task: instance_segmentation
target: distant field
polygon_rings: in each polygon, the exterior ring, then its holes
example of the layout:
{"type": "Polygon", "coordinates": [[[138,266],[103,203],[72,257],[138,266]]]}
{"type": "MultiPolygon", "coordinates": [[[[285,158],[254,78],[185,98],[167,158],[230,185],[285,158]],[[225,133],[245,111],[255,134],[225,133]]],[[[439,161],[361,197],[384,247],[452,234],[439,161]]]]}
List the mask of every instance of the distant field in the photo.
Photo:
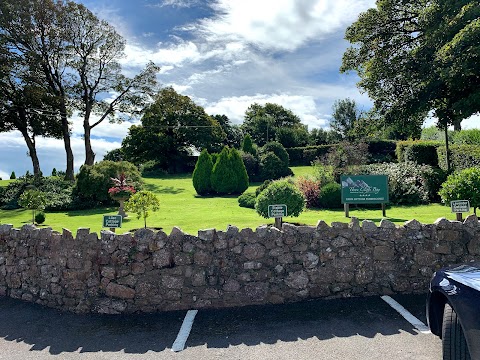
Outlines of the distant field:
{"type": "MultiPolygon", "coordinates": [[[[215,228],[224,231],[229,224],[242,228],[255,228],[263,224],[273,224],[273,219],[266,219],[261,217],[252,209],[242,208],[238,206],[237,198],[233,196],[215,197],[197,197],[190,176],[180,175],[154,179],[150,178],[145,178],[146,188],[156,193],[160,199],[161,209],[147,218],[147,226],[156,227],[162,227],[166,233],[170,233],[173,227],[177,226],[187,233],[195,235],[199,229],[215,228]]],[[[43,227],[50,227],[58,231],[66,228],[74,232],[81,227],[88,227],[93,232],[99,232],[102,228],[103,215],[112,215],[117,213],[117,208],[103,208],[90,210],[48,213],[43,227]]],[[[420,206],[398,206],[387,208],[387,219],[398,224],[402,224],[407,220],[415,219],[423,223],[433,223],[437,218],[444,217],[451,220],[455,220],[455,215],[450,212],[450,208],[439,204],[420,206]]],[[[323,220],[329,224],[333,222],[349,222],[351,219],[344,217],[343,209],[337,210],[306,210],[298,218],[286,217],[284,221],[315,226],[319,220],[323,220]]],[[[10,211],[0,210],[0,224],[13,224],[16,228],[31,221],[31,212],[19,209],[10,211]]],[[[360,209],[350,206],[350,216],[374,221],[378,224],[382,217],[382,213],[379,204],[378,209],[360,209]]],[[[124,221],[122,229],[117,229],[117,232],[124,232],[138,228],[143,227],[143,219],[136,219],[133,213],[124,221]]],[[[296,175],[306,176],[313,168],[306,166],[291,168],[296,175]]],[[[249,191],[253,191],[258,184],[250,186],[249,191]]],[[[0,186],[5,186],[2,180],[0,186]]]]}

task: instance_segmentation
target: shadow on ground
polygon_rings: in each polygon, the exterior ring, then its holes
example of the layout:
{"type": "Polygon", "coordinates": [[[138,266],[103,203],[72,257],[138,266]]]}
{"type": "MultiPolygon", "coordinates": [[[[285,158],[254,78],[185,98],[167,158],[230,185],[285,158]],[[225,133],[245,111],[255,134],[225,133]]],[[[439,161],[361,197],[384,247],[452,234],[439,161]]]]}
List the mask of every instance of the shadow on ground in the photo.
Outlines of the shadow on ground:
{"type": "MultiPolygon", "coordinates": [[[[187,343],[188,347],[201,346],[205,345],[209,348],[227,348],[233,345],[243,344],[250,346],[261,344],[273,344],[279,341],[289,342],[316,337],[321,340],[342,337],[361,336],[373,339],[377,334],[393,335],[405,332],[415,335],[419,334],[379,297],[308,301],[294,304],[257,306],[231,309],[199,310],[187,343]]],[[[186,312],[182,311],[147,314],[115,315],[81,315],[67,313],[0,296],[0,337],[8,341],[23,342],[31,346],[30,351],[46,350],[51,354],[58,354],[66,352],[112,352],[123,351],[127,353],[143,354],[148,351],[159,352],[170,349],[177,335],[186,312]]],[[[418,308],[424,297],[409,300],[418,308]]]]}

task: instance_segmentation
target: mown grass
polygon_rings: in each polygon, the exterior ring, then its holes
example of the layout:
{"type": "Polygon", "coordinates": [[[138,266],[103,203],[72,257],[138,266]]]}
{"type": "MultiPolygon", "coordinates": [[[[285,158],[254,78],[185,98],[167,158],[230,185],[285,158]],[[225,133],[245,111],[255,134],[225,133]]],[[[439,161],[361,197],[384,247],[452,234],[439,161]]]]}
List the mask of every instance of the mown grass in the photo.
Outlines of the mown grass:
{"type": "MultiPolygon", "coordinates": [[[[162,227],[165,232],[170,233],[174,225],[190,234],[196,235],[199,229],[215,228],[219,230],[225,230],[228,225],[234,225],[240,228],[255,228],[263,224],[274,224],[273,219],[265,219],[260,216],[252,209],[238,207],[237,197],[233,196],[213,197],[198,197],[192,185],[191,176],[187,175],[167,176],[160,178],[145,178],[145,185],[147,189],[156,193],[160,199],[161,207],[159,211],[151,214],[147,219],[147,227],[162,227]]],[[[89,210],[47,213],[46,220],[42,227],[48,227],[61,232],[63,227],[75,232],[77,228],[88,227],[93,232],[101,232],[103,215],[112,215],[117,213],[118,208],[102,208],[89,210]]],[[[450,212],[450,208],[440,204],[432,204],[419,206],[395,206],[387,207],[386,218],[394,223],[401,224],[412,219],[428,224],[441,217],[454,220],[456,215],[450,212]]],[[[333,222],[349,222],[350,218],[345,218],[343,209],[333,210],[314,210],[310,209],[305,211],[298,217],[285,217],[284,221],[300,224],[316,225],[319,220],[323,220],[329,224],[333,222]]],[[[31,211],[18,210],[0,210],[0,224],[12,224],[17,228],[31,221],[31,211]]],[[[379,204],[377,209],[363,209],[350,205],[350,216],[363,220],[367,219],[379,223],[383,217],[379,204]]],[[[122,228],[116,231],[121,233],[143,227],[143,219],[137,219],[133,213],[125,219],[122,228]]],[[[297,176],[310,174],[313,168],[305,166],[291,168],[297,176]]],[[[247,191],[254,191],[259,184],[252,184],[247,191]]],[[[4,181],[0,181],[0,186],[4,186],[4,181]]]]}

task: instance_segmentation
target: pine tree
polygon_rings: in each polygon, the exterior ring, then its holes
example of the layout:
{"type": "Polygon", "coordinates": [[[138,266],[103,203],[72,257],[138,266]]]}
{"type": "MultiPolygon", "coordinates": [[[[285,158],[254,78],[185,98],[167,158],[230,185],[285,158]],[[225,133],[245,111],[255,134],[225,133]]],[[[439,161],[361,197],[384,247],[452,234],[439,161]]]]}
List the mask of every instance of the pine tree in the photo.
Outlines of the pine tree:
{"type": "Polygon", "coordinates": [[[198,195],[206,195],[212,191],[211,180],[213,165],[211,156],[205,148],[201,153],[196,163],[192,178],[194,187],[198,195]]]}
{"type": "Polygon", "coordinates": [[[256,152],[254,146],[253,148],[253,143],[251,138],[249,134],[246,134],[243,141],[242,146],[242,148],[243,152],[253,154],[251,155],[256,155],[256,152]]]}

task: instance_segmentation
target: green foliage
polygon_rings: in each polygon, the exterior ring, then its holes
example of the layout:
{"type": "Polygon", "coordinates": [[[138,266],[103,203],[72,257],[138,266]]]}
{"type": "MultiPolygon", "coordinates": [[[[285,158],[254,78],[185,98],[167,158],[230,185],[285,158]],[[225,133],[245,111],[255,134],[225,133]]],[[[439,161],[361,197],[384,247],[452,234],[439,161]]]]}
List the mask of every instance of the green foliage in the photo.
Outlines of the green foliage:
{"type": "Polygon", "coordinates": [[[147,107],[141,120],[141,125],[130,127],[128,135],[122,142],[122,148],[126,160],[139,164],[152,160],[159,164],[162,169],[172,173],[177,173],[183,170],[185,162],[194,149],[198,151],[206,149],[210,152],[220,150],[226,135],[219,123],[207,114],[201,106],[195,104],[189,97],[178,94],[172,87],[161,89],[156,97],[154,103],[147,107]]]}
{"type": "Polygon", "coordinates": [[[395,153],[396,149],[396,141],[388,140],[368,140],[364,142],[368,145],[368,163],[375,163],[392,162],[397,158],[395,153]]]}
{"type": "MultiPolygon", "coordinates": [[[[451,169],[458,171],[473,167],[480,167],[480,145],[452,145],[450,149],[451,169]]],[[[442,169],[446,170],[446,154],[445,147],[438,147],[437,151],[439,160],[439,165],[442,169]]]]}
{"type": "Polygon", "coordinates": [[[21,177],[8,185],[0,195],[0,204],[3,209],[15,209],[19,207],[18,201],[21,194],[27,189],[33,187],[47,194],[48,194],[45,209],[50,211],[67,210],[72,209],[72,191],[74,184],[70,181],[65,180],[59,177],[52,177],[31,176],[27,177],[21,177]]]}
{"type": "Polygon", "coordinates": [[[355,129],[356,123],[360,120],[361,114],[360,110],[358,109],[355,101],[348,98],[341,100],[337,100],[334,102],[333,109],[332,120],[330,121],[330,125],[332,129],[341,135],[342,139],[350,141],[354,141],[356,137],[355,134],[355,129]]]}
{"type": "Polygon", "coordinates": [[[282,161],[274,152],[270,152],[260,154],[259,163],[259,180],[265,180],[269,179],[273,180],[278,179],[287,175],[286,170],[282,161]]]}
{"type": "Polygon", "coordinates": [[[443,202],[449,204],[450,201],[457,200],[469,200],[476,213],[476,208],[480,206],[480,168],[476,167],[472,167],[453,174],[449,175],[446,181],[442,185],[439,194],[443,202]]]}
{"type": "Polygon", "coordinates": [[[288,167],[289,165],[289,157],[288,153],[283,145],[278,142],[273,141],[266,144],[259,151],[260,155],[265,153],[272,152],[282,161],[284,167],[288,167]]]}
{"type": "Polygon", "coordinates": [[[404,156],[404,161],[408,161],[415,162],[419,164],[425,164],[433,166],[438,168],[438,161],[437,148],[435,145],[417,142],[412,144],[405,149],[404,156]]]}
{"type": "Polygon", "coordinates": [[[327,184],[335,182],[334,171],[333,167],[322,164],[320,161],[315,161],[313,164],[313,175],[315,179],[319,184],[320,188],[327,184]]]}
{"type": "Polygon", "coordinates": [[[250,208],[254,209],[255,207],[256,196],[255,193],[244,193],[238,197],[238,202],[240,207],[250,208]]]}
{"type": "Polygon", "coordinates": [[[134,194],[125,202],[124,207],[125,211],[136,213],[137,219],[142,218],[144,219],[144,227],[147,228],[146,218],[150,215],[150,211],[154,212],[159,210],[160,206],[159,200],[155,194],[150,191],[143,190],[134,194]]]}
{"type": "Polygon", "coordinates": [[[26,209],[32,210],[32,223],[35,223],[35,215],[37,211],[44,210],[46,202],[46,194],[38,190],[33,189],[29,189],[22,193],[20,197],[18,202],[20,206],[26,209]]]}
{"type": "Polygon", "coordinates": [[[452,134],[453,139],[453,143],[457,145],[475,145],[480,146],[480,129],[469,129],[467,130],[456,131],[452,134]]]}
{"type": "Polygon", "coordinates": [[[56,168],[53,168],[52,171],[51,176],[57,176],[57,172],[56,168]]]}
{"type": "Polygon", "coordinates": [[[303,195],[305,199],[305,203],[307,208],[313,208],[319,206],[320,193],[320,181],[305,177],[299,177],[296,181],[296,185],[303,195]]]}
{"type": "Polygon", "coordinates": [[[257,213],[263,217],[268,218],[268,205],[281,204],[287,205],[287,210],[288,216],[298,217],[302,213],[305,208],[305,198],[298,188],[288,180],[278,180],[273,182],[256,197],[255,208],[257,213]]]}
{"type": "Polygon", "coordinates": [[[243,150],[240,154],[248,175],[249,179],[252,181],[257,181],[258,177],[259,167],[259,165],[257,157],[249,153],[243,152],[243,150]]]}
{"type": "Polygon", "coordinates": [[[293,166],[310,165],[317,159],[325,157],[328,152],[334,145],[319,145],[317,146],[298,147],[292,148],[287,148],[286,150],[289,156],[289,163],[293,166]]]}
{"type": "Polygon", "coordinates": [[[160,164],[153,160],[151,160],[144,163],[142,163],[139,167],[141,175],[141,176],[146,178],[159,177],[164,176],[168,172],[163,169],[162,168],[160,164]]]}
{"type": "Polygon", "coordinates": [[[44,212],[38,212],[35,216],[35,218],[34,219],[36,224],[43,224],[45,222],[46,218],[46,216],[44,212]]]}
{"type": "Polygon", "coordinates": [[[110,197],[108,191],[113,185],[111,178],[115,178],[120,174],[125,174],[129,184],[138,190],[141,186],[142,182],[140,173],[135,165],[126,161],[116,162],[107,160],[96,163],[94,166],[83,165],[80,170],[76,178],[76,183],[73,192],[74,200],[76,208],[92,208],[101,205],[113,205],[114,201],[110,197]]]}
{"type": "Polygon", "coordinates": [[[266,179],[261,185],[256,188],[255,193],[256,197],[264,190],[274,181],[272,180],[266,179]]]}
{"type": "Polygon", "coordinates": [[[320,192],[320,196],[318,201],[319,205],[323,208],[333,209],[342,207],[341,200],[341,186],[337,183],[333,182],[325,185],[321,187],[320,192]]]}
{"type": "Polygon", "coordinates": [[[248,134],[246,134],[243,140],[242,144],[242,148],[241,148],[244,153],[248,153],[254,156],[257,154],[256,149],[254,148],[252,140],[250,135],[248,134]]]}
{"type": "Polygon", "coordinates": [[[445,176],[445,173],[428,165],[421,165],[411,162],[406,162],[402,163],[395,163],[373,164],[361,167],[360,172],[364,174],[387,175],[389,187],[389,199],[391,203],[404,205],[415,204],[426,204],[435,199],[438,188],[445,176]]]}
{"type": "Polygon", "coordinates": [[[204,149],[199,156],[192,177],[193,185],[198,195],[204,195],[208,194],[212,191],[211,178],[213,166],[212,160],[210,155],[206,149],[204,149]]]}
{"type": "Polygon", "coordinates": [[[216,193],[221,195],[226,194],[232,194],[237,192],[237,182],[236,177],[237,175],[235,169],[232,168],[229,153],[229,149],[225,146],[218,156],[217,160],[213,167],[211,178],[211,184],[212,188],[216,193]]]}
{"type": "Polygon", "coordinates": [[[340,181],[340,177],[342,174],[355,172],[357,167],[368,163],[368,146],[364,143],[358,143],[342,142],[331,148],[323,160],[324,164],[332,167],[333,169],[334,178],[336,182],[340,181]]]}
{"type": "Polygon", "coordinates": [[[14,171],[13,170],[10,176],[11,181],[12,179],[16,179],[16,175],[14,171]]]}
{"type": "Polygon", "coordinates": [[[104,155],[103,160],[116,161],[121,161],[123,160],[125,156],[123,152],[122,148],[119,148],[109,151],[104,155]]]}
{"type": "Polygon", "coordinates": [[[301,123],[300,118],[291,111],[278,104],[268,103],[262,105],[254,103],[246,110],[243,123],[241,127],[244,133],[249,134],[252,138],[253,142],[261,146],[277,138],[277,130],[281,128],[288,128],[293,130],[304,127],[301,123]]]}
{"type": "Polygon", "coordinates": [[[229,159],[230,165],[234,172],[235,176],[234,175],[235,185],[235,193],[242,193],[248,189],[249,183],[249,179],[246,168],[241,157],[239,152],[233,148],[229,152],[229,159]]]}

